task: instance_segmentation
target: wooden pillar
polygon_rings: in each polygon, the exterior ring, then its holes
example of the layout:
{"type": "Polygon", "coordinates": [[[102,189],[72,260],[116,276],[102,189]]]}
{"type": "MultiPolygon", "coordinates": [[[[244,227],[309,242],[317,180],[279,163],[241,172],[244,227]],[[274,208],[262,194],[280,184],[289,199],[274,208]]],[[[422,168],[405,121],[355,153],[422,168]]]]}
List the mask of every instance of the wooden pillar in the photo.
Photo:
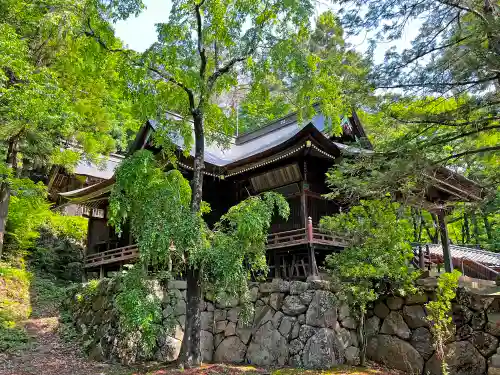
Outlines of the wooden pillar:
{"type": "Polygon", "coordinates": [[[431,268],[431,258],[430,249],[428,244],[426,244],[426,253],[428,261],[428,269],[430,272],[431,268]]]}
{"type": "Polygon", "coordinates": [[[105,277],[105,274],[103,265],[100,266],[99,274],[99,278],[102,279],[105,277]]]}
{"type": "Polygon", "coordinates": [[[309,259],[310,269],[309,271],[310,275],[308,276],[317,277],[318,275],[318,270],[315,257],[313,241],[313,231],[312,218],[308,216],[307,221],[307,237],[308,241],[309,259]]]}
{"type": "Polygon", "coordinates": [[[437,213],[440,233],[444,262],[445,272],[451,272],[453,269],[453,264],[451,255],[449,247],[449,241],[446,223],[445,216],[445,212],[444,208],[440,208],[437,213]]]}
{"type": "Polygon", "coordinates": [[[301,210],[302,222],[304,223],[304,227],[307,228],[308,219],[307,206],[307,201],[304,188],[304,182],[302,183],[301,196],[301,210]]]}
{"type": "Polygon", "coordinates": [[[271,250],[273,253],[273,257],[275,273],[274,277],[277,278],[281,278],[280,259],[278,252],[275,250],[271,250]]]}
{"type": "Polygon", "coordinates": [[[426,269],[425,268],[425,261],[422,246],[420,245],[418,246],[419,264],[419,268],[422,270],[426,269]]]}

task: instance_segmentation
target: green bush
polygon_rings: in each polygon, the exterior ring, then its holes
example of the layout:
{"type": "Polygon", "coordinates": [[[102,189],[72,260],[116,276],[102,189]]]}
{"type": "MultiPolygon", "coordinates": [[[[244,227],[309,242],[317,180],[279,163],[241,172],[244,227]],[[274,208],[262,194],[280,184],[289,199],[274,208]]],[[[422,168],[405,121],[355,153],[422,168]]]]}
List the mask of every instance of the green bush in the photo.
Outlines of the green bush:
{"type": "Polygon", "coordinates": [[[29,342],[29,337],[20,324],[21,321],[28,318],[31,312],[29,291],[32,275],[23,268],[19,268],[13,267],[5,263],[0,263],[0,352],[10,351],[20,349],[26,346],[29,342]]]}
{"type": "Polygon", "coordinates": [[[81,242],[77,242],[72,238],[63,234],[58,235],[47,228],[43,228],[40,232],[40,236],[36,242],[36,246],[31,251],[28,257],[31,268],[41,272],[55,276],[59,279],[78,282],[82,280],[83,260],[83,247],[81,242]]]}

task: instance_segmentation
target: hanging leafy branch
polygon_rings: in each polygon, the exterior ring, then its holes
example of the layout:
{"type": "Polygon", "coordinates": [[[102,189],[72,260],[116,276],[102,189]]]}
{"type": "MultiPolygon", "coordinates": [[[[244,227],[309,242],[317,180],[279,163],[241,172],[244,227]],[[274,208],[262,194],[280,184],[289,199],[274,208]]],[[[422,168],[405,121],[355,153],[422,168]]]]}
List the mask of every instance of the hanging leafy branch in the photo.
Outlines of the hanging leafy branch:
{"type": "MultiPolygon", "coordinates": [[[[125,275],[127,287],[118,295],[117,302],[126,326],[130,332],[140,331],[147,337],[152,338],[158,306],[151,302],[150,292],[144,282],[150,275],[164,280],[183,276],[190,267],[199,271],[201,288],[212,291],[217,299],[238,296],[244,304],[250,300],[247,283],[253,275],[267,275],[268,271],[265,255],[265,244],[269,227],[275,213],[286,219],[289,214],[289,207],[284,197],[272,192],[248,198],[230,209],[210,230],[203,220],[203,214],[209,211],[208,205],[203,202],[201,211],[192,213],[191,208],[191,189],[188,182],[177,169],[164,170],[166,163],[160,163],[150,151],[142,150],[127,158],[116,171],[116,180],[110,199],[110,222],[119,231],[124,221],[129,221],[139,249],[140,259],[129,274],[125,275]],[[137,298],[142,301],[138,307],[137,298]]],[[[152,341],[146,339],[145,343],[148,348],[152,341]]]]}
{"type": "Polygon", "coordinates": [[[382,295],[395,293],[404,295],[415,290],[413,282],[419,273],[414,271],[410,264],[414,256],[409,241],[411,237],[411,227],[404,213],[403,207],[387,198],[382,200],[362,201],[347,212],[322,218],[320,224],[323,229],[343,236],[349,240],[348,247],[338,254],[332,254],[327,257],[326,262],[331,277],[339,280],[343,290],[352,309],[357,314],[360,321],[359,332],[361,347],[360,360],[364,362],[366,343],[364,332],[364,319],[368,304],[376,300],[382,295]]]}

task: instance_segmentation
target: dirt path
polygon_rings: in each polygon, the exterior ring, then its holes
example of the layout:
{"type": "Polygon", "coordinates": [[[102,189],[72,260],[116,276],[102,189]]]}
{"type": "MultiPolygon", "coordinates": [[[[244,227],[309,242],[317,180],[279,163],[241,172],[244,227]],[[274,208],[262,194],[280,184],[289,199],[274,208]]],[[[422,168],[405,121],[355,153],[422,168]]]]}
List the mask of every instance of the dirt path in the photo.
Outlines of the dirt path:
{"type": "Polygon", "coordinates": [[[0,353],[0,375],[128,375],[134,373],[133,369],[108,364],[89,361],[81,355],[77,346],[63,341],[59,336],[57,330],[59,323],[57,317],[50,317],[46,318],[30,319],[25,322],[25,327],[32,339],[27,348],[14,354],[4,354],[0,353]]]}

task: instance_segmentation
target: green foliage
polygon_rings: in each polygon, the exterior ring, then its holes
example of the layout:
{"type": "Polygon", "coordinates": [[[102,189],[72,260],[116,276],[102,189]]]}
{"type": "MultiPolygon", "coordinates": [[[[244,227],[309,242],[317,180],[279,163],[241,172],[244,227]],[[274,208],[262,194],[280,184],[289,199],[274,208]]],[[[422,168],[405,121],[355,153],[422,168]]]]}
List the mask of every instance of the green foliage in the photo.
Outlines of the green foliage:
{"type": "Polygon", "coordinates": [[[36,184],[32,181],[28,179],[13,179],[11,182],[11,190],[12,194],[8,219],[7,233],[10,244],[9,246],[16,249],[25,250],[31,246],[39,235],[38,229],[44,224],[51,215],[50,206],[46,199],[47,194],[46,187],[41,183],[36,184]]]}
{"type": "Polygon", "coordinates": [[[143,281],[149,277],[145,269],[150,269],[156,277],[167,279],[184,275],[189,266],[199,271],[201,286],[212,291],[217,297],[241,295],[243,300],[249,300],[247,282],[252,274],[266,275],[268,270],[265,258],[265,242],[268,230],[276,209],[278,215],[287,218],[289,214],[288,204],[280,194],[267,193],[247,199],[230,209],[215,225],[213,230],[209,229],[202,219],[202,213],[192,213],[190,208],[191,188],[179,171],[174,169],[164,172],[150,151],[139,151],[123,162],[116,172],[116,182],[110,198],[110,220],[118,229],[124,220],[129,220],[140,251],[140,262],[122,276],[124,285],[116,300],[120,310],[124,327],[131,332],[140,330],[146,339],[145,347],[151,347],[156,323],[160,313],[150,285],[143,281]]]}
{"type": "MultiPolygon", "coordinates": [[[[291,50],[275,52],[284,56],[292,56],[298,60],[298,66],[308,65],[311,71],[303,76],[294,76],[290,81],[282,79],[279,75],[270,74],[266,71],[259,72],[250,89],[244,87],[234,95],[238,97],[239,92],[243,91],[239,117],[240,131],[254,130],[297,109],[295,101],[296,95],[304,95],[304,83],[298,80],[310,79],[306,90],[317,87],[313,95],[322,105],[322,109],[334,116],[341,116],[350,113],[352,108],[357,108],[368,102],[370,98],[371,89],[367,81],[369,65],[359,54],[346,45],[342,28],[338,19],[332,12],[328,11],[320,15],[316,21],[314,29],[297,42],[301,49],[297,54],[296,45],[288,46],[291,50]],[[346,111],[341,113],[338,109],[346,111]]],[[[339,133],[338,123],[334,122],[334,127],[328,130],[339,133]]]]}
{"type": "Polygon", "coordinates": [[[453,333],[449,328],[453,325],[451,314],[452,305],[451,301],[455,298],[459,280],[461,273],[454,269],[453,272],[440,275],[436,292],[436,300],[426,303],[427,318],[431,324],[431,331],[433,335],[435,349],[438,357],[442,362],[442,370],[443,374],[448,374],[445,355],[444,349],[446,342],[453,333]]]}
{"type": "Polygon", "coordinates": [[[239,295],[247,313],[250,303],[250,297],[248,289],[248,283],[252,275],[265,277],[268,272],[265,245],[269,228],[275,212],[281,217],[287,219],[290,212],[288,204],[284,197],[276,193],[268,192],[258,196],[249,198],[230,208],[215,225],[213,231],[208,235],[209,243],[205,250],[198,254],[196,263],[200,265],[205,286],[215,293],[216,298],[239,295]]]}
{"type": "Polygon", "coordinates": [[[132,266],[128,271],[124,272],[118,277],[120,284],[120,291],[114,300],[119,313],[122,334],[127,335],[141,334],[141,346],[145,353],[150,353],[156,346],[156,340],[158,336],[158,332],[161,328],[162,311],[161,306],[161,301],[154,292],[151,284],[147,280],[147,274],[139,264],[138,266],[132,266]]]}
{"type": "Polygon", "coordinates": [[[32,248],[30,248],[27,258],[31,269],[45,274],[52,275],[59,279],[69,281],[80,282],[82,278],[83,262],[84,251],[83,238],[79,236],[82,228],[86,230],[87,220],[81,217],[55,216],[57,220],[62,219],[62,228],[66,227],[65,222],[68,219],[70,230],[58,233],[51,227],[45,226],[40,229],[40,235],[32,248]],[[85,227],[80,226],[80,220],[85,227]]]}
{"type": "Polygon", "coordinates": [[[381,295],[394,294],[404,295],[416,291],[413,282],[419,273],[414,271],[409,262],[415,257],[408,241],[411,235],[411,227],[406,217],[404,208],[386,198],[382,200],[360,201],[359,205],[351,207],[348,212],[322,218],[320,224],[322,229],[342,236],[350,241],[348,245],[341,253],[328,255],[326,259],[326,266],[332,278],[339,282],[340,288],[353,312],[358,315],[360,322],[358,330],[361,351],[360,360],[363,366],[365,359],[366,340],[364,334],[364,320],[368,304],[378,299],[381,295]]]}
{"type": "Polygon", "coordinates": [[[31,1],[1,0],[0,7],[3,17],[0,26],[0,90],[2,98],[0,102],[0,117],[1,121],[0,140],[15,143],[24,160],[43,166],[54,162],[71,167],[78,160],[82,152],[92,156],[124,146],[128,129],[137,129],[138,123],[132,115],[132,104],[126,99],[127,85],[122,57],[118,55],[109,55],[98,48],[87,38],[82,37],[82,27],[96,20],[97,14],[92,1],[50,1],[41,6],[31,1]],[[67,142],[77,142],[82,151],[64,150],[67,142]]]}
{"type": "Polygon", "coordinates": [[[419,273],[413,272],[409,263],[413,256],[413,252],[408,241],[411,237],[411,231],[409,223],[404,216],[404,211],[400,205],[386,200],[361,201],[360,205],[354,206],[348,212],[322,218],[320,225],[323,229],[343,236],[349,240],[349,246],[339,254],[328,255],[326,262],[327,266],[332,276],[340,279],[353,305],[359,312],[364,313],[368,303],[374,301],[382,294],[397,293],[404,294],[414,290],[413,281],[419,273]]]}
{"type": "Polygon", "coordinates": [[[87,227],[87,219],[80,217],[64,216],[51,210],[51,205],[47,200],[47,189],[41,182],[35,183],[29,179],[12,178],[10,182],[11,194],[7,225],[6,252],[10,257],[22,256],[31,249],[40,256],[44,250],[39,246],[40,233],[44,232],[48,237],[52,236],[54,240],[52,244],[47,244],[45,251],[51,252],[61,245],[69,247],[81,245],[86,237],[87,227]]]}
{"type": "MultiPolygon", "coordinates": [[[[430,181],[424,174],[432,176],[437,167],[446,166],[490,188],[493,195],[500,179],[500,139],[498,75],[498,63],[500,55],[500,45],[497,38],[500,22],[497,6],[494,2],[473,2],[418,0],[355,0],[339,1],[343,5],[339,16],[347,33],[359,34],[368,31],[371,44],[367,57],[371,57],[381,45],[393,44],[395,48],[388,48],[383,62],[372,67],[369,80],[378,90],[378,100],[359,114],[371,137],[377,153],[343,161],[337,170],[336,181],[342,194],[366,197],[379,196],[399,189],[405,197],[418,202],[430,181]],[[410,28],[419,27],[408,46],[399,52],[396,47],[410,28]]],[[[498,248],[491,232],[487,233],[485,228],[481,235],[488,238],[477,242],[492,249],[498,248]]],[[[454,228],[456,236],[452,234],[456,242],[463,228],[454,228]]],[[[473,212],[481,208],[476,206],[467,210],[473,212]]],[[[466,226],[463,221],[456,225],[466,226]]]]}
{"type": "Polygon", "coordinates": [[[66,280],[57,279],[54,275],[40,272],[36,272],[32,280],[30,287],[31,298],[30,303],[33,307],[33,310],[31,315],[33,318],[58,316],[59,310],[65,296],[65,289],[71,284],[66,280]]]}
{"type": "Polygon", "coordinates": [[[27,318],[31,314],[29,289],[32,275],[23,268],[17,268],[5,263],[0,263],[0,352],[14,351],[26,347],[29,342],[29,337],[19,322],[27,318]]]}

